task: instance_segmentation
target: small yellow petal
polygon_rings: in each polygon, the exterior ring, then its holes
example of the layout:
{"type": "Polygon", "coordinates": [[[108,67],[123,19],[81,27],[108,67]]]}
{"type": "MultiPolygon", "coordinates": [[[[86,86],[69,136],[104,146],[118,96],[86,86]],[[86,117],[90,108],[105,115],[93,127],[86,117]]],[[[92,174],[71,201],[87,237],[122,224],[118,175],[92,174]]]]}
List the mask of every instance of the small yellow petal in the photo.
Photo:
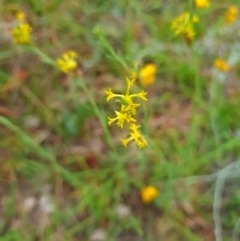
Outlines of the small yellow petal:
{"type": "Polygon", "coordinates": [[[110,89],[105,91],[105,93],[107,96],[107,103],[112,97],[113,93],[111,89],[110,87],[110,89]]]}
{"type": "Polygon", "coordinates": [[[126,78],[127,84],[129,88],[132,86],[135,80],[136,79],[129,80],[131,79],[126,78]]]}
{"type": "Polygon", "coordinates": [[[132,98],[133,98],[137,97],[142,99],[146,101],[147,101],[147,98],[145,96],[148,94],[146,92],[142,91],[137,94],[133,94],[129,96],[132,98]]]}
{"type": "Polygon", "coordinates": [[[108,121],[109,119],[108,124],[109,125],[110,125],[118,118],[112,118],[108,117],[108,121]]]}
{"type": "Polygon", "coordinates": [[[128,146],[127,145],[131,140],[131,138],[125,138],[127,139],[122,139],[121,142],[124,147],[128,146]]]}

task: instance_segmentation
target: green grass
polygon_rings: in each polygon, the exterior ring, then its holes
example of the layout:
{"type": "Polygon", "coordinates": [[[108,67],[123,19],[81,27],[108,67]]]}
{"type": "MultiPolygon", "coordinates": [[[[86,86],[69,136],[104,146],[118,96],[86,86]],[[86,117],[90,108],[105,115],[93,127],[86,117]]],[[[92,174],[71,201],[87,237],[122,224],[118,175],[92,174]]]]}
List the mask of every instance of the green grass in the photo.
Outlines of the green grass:
{"type": "MultiPolygon", "coordinates": [[[[195,9],[192,1],[135,1],[76,1],[24,1],[16,0],[11,2],[0,0],[2,33],[0,49],[0,149],[0,241],[88,240],[98,228],[106,231],[106,237],[102,240],[167,240],[171,241],[178,240],[237,240],[239,224],[239,193],[238,189],[239,173],[239,110],[240,98],[238,85],[239,73],[239,57],[234,53],[238,51],[238,22],[224,27],[224,13],[229,5],[238,5],[238,1],[215,1],[209,9],[195,9]],[[120,140],[126,136],[127,130],[108,125],[107,116],[113,117],[118,104],[113,101],[106,102],[105,90],[110,88],[117,93],[125,93],[127,78],[136,61],[142,66],[152,61],[157,67],[156,82],[143,90],[147,92],[148,102],[142,102],[137,112],[137,117],[149,146],[140,150],[133,144],[123,148],[120,140]],[[187,45],[181,37],[175,37],[171,29],[171,21],[183,11],[190,11],[199,15],[200,20],[197,26],[197,35],[191,46],[187,45]],[[23,10],[33,30],[33,44],[29,46],[16,46],[11,43],[8,26],[13,24],[13,12],[17,9],[23,10]],[[57,69],[55,59],[70,48],[79,54],[77,76],[66,75],[57,69]],[[142,203],[139,190],[148,185],[154,185],[160,190],[159,196],[149,205],[142,203]],[[231,71],[224,73],[213,69],[213,61],[218,57],[233,60],[231,71]],[[127,216],[121,216],[116,211],[120,204],[127,206],[130,212],[127,216]],[[27,210],[25,201],[34,197],[35,204],[27,210]],[[48,204],[43,201],[47,196],[48,204]]],[[[135,84],[132,89],[135,94],[142,88],[135,84]]]]}

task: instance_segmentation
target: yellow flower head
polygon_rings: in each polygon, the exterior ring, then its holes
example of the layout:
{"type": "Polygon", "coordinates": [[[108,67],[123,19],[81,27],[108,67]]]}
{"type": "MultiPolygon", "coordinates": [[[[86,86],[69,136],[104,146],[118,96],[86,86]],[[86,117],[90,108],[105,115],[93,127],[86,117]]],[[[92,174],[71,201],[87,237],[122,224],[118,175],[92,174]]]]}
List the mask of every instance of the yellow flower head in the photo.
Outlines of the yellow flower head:
{"type": "Polygon", "coordinates": [[[228,63],[222,59],[219,58],[214,61],[214,66],[218,69],[224,72],[225,72],[229,71],[230,67],[228,63]]]}
{"type": "Polygon", "coordinates": [[[135,80],[129,80],[127,77],[127,89],[125,95],[120,94],[116,94],[112,92],[111,88],[105,92],[107,96],[107,101],[108,101],[113,98],[119,98],[121,103],[121,112],[127,112],[131,115],[135,115],[136,113],[136,108],[140,106],[140,104],[134,103],[133,100],[135,98],[139,98],[143,100],[147,101],[146,97],[145,97],[147,93],[143,91],[140,92],[136,94],[130,94],[130,89],[133,84],[135,80]]]}
{"type": "Polygon", "coordinates": [[[138,129],[140,128],[140,126],[135,124],[132,124],[129,128],[131,132],[130,131],[130,136],[128,138],[124,139],[121,140],[122,144],[126,147],[129,142],[132,141],[136,142],[136,143],[139,148],[143,148],[147,146],[147,142],[142,135],[138,129]]]}
{"type": "Polygon", "coordinates": [[[67,73],[76,69],[77,67],[77,60],[76,62],[77,54],[73,51],[69,51],[65,53],[61,55],[61,57],[56,60],[56,62],[60,70],[61,70],[65,73],[67,73]]]}
{"type": "Polygon", "coordinates": [[[196,33],[195,32],[193,26],[194,23],[199,21],[198,17],[196,15],[192,15],[188,12],[184,12],[178,17],[174,19],[172,23],[171,28],[173,30],[175,35],[183,34],[185,37],[191,40],[192,40],[196,33]]]}
{"type": "Polygon", "coordinates": [[[16,27],[12,29],[11,33],[12,33],[14,43],[19,44],[29,44],[31,41],[31,35],[30,35],[32,30],[29,24],[24,22],[20,23],[16,26],[16,27]]]}
{"type": "Polygon", "coordinates": [[[210,6],[210,1],[208,0],[195,0],[195,3],[196,7],[201,8],[206,8],[210,6]]]}
{"type": "Polygon", "coordinates": [[[150,185],[148,186],[147,186],[141,189],[140,193],[142,201],[147,204],[153,201],[159,194],[159,192],[157,188],[151,185],[150,185]]]}
{"type": "Polygon", "coordinates": [[[152,63],[148,63],[150,64],[147,64],[141,68],[139,74],[142,86],[144,86],[145,87],[150,85],[154,83],[156,74],[156,69],[157,71],[156,65],[152,63]]]}
{"type": "Polygon", "coordinates": [[[127,123],[131,122],[135,122],[137,121],[128,114],[129,113],[124,113],[116,111],[115,110],[116,116],[117,117],[113,118],[108,117],[109,123],[108,121],[108,125],[111,125],[113,122],[118,121],[117,124],[117,126],[121,127],[122,128],[123,128],[123,124],[126,122],[127,123]]]}
{"type": "Polygon", "coordinates": [[[20,11],[19,10],[16,14],[16,19],[20,20],[24,20],[25,19],[25,15],[24,12],[20,11]]]}
{"type": "Polygon", "coordinates": [[[227,11],[225,14],[225,19],[226,23],[230,24],[236,21],[236,20],[238,16],[238,7],[234,6],[231,6],[227,11]]]}

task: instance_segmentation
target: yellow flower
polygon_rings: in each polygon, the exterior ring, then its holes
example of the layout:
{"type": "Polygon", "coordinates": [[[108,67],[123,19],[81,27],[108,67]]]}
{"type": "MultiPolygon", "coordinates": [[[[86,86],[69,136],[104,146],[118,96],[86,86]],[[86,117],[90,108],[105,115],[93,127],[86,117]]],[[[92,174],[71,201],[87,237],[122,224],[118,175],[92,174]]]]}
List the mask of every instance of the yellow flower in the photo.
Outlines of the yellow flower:
{"type": "Polygon", "coordinates": [[[171,27],[172,30],[174,30],[174,34],[177,35],[182,34],[187,38],[191,40],[192,40],[196,33],[195,32],[193,28],[193,25],[194,23],[199,21],[198,17],[196,15],[192,15],[188,12],[184,12],[178,17],[173,20],[171,27]]]}
{"type": "Polygon", "coordinates": [[[20,20],[24,20],[25,19],[25,15],[24,12],[20,11],[19,10],[16,14],[16,19],[20,20]]]}
{"type": "Polygon", "coordinates": [[[147,142],[141,134],[138,129],[140,128],[140,126],[135,124],[132,124],[129,128],[131,132],[130,131],[130,136],[128,138],[124,139],[121,140],[122,144],[126,147],[129,142],[132,141],[136,142],[136,143],[139,148],[143,148],[147,146],[147,142]]]}
{"type": "Polygon", "coordinates": [[[153,201],[159,194],[159,192],[157,188],[151,185],[150,185],[148,186],[147,186],[141,189],[140,193],[142,201],[145,203],[147,203],[147,204],[153,201]]]}
{"type": "Polygon", "coordinates": [[[31,37],[30,35],[32,30],[29,24],[22,22],[24,23],[19,23],[16,27],[12,29],[11,33],[12,33],[14,43],[19,44],[29,44],[31,41],[31,37]]]}
{"type": "Polygon", "coordinates": [[[127,89],[125,95],[120,94],[116,94],[112,92],[111,88],[105,92],[107,96],[107,101],[111,100],[113,98],[120,98],[121,100],[121,112],[130,112],[129,114],[135,115],[136,113],[136,108],[140,106],[140,104],[134,103],[132,99],[137,98],[147,101],[147,98],[145,97],[147,93],[143,91],[140,92],[136,94],[130,94],[130,89],[133,84],[135,80],[130,80],[127,78],[126,77],[127,83],[127,89]]]}
{"type": "Polygon", "coordinates": [[[140,69],[139,75],[140,77],[141,83],[144,87],[147,86],[148,86],[154,83],[155,79],[156,71],[156,65],[152,63],[151,63],[149,64],[148,64],[144,66],[140,69]]]}
{"type": "Polygon", "coordinates": [[[111,125],[113,122],[118,121],[117,124],[117,126],[121,127],[122,128],[123,128],[123,124],[126,122],[127,123],[131,122],[135,122],[136,120],[126,113],[122,113],[122,112],[115,111],[116,115],[116,116],[117,117],[113,118],[108,117],[109,123],[108,121],[108,125],[111,125]]]}
{"type": "Polygon", "coordinates": [[[224,72],[225,72],[229,71],[230,67],[228,63],[222,59],[219,58],[214,61],[214,66],[218,69],[224,72]]]}
{"type": "Polygon", "coordinates": [[[61,57],[56,60],[57,66],[58,64],[59,69],[66,73],[70,72],[71,71],[76,69],[77,67],[77,60],[76,62],[77,54],[73,51],[69,51],[65,53],[61,55],[61,57]]]}
{"type": "Polygon", "coordinates": [[[125,107],[125,105],[122,105],[122,111],[129,113],[133,115],[137,114],[136,113],[136,108],[140,106],[140,104],[137,104],[133,103],[131,99],[129,99],[128,103],[125,107]]]}
{"type": "Polygon", "coordinates": [[[227,11],[225,14],[225,19],[226,23],[232,24],[231,23],[235,22],[238,16],[238,7],[234,6],[231,6],[227,11]]]}
{"type": "Polygon", "coordinates": [[[201,8],[205,8],[210,6],[210,4],[209,0],[195,0],[195,3],[196,7],[201,8]]]}

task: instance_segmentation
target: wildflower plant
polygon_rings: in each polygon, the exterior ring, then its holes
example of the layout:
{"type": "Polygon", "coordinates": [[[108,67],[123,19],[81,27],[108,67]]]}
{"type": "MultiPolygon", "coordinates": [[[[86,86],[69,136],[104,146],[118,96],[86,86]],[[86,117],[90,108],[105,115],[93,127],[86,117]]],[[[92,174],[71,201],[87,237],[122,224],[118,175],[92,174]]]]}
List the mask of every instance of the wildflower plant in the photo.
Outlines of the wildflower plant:
{"type": "Polygon", "coordinates": [[[17,11],[16,17],[17,23],[15,27],[11,30],[12,37],[15,44],[26,45],[30,44],[31,40],[31,35],[32,29],[30,25],[26,22],[25,15],[23,12],[19,11],[18,13],[17,11]]]}
{"type": "MultiPolygon", "coordinates": [[[[110,125],[115,122],[117,126],[123,129],[124,125],[124,124],[128,124],[133,122],[137,122],[135,118],[136,114],[136,110],[141,104],[134,101],[138,98],[142,100],[147,101],[146,97],[147,93],[143,91],[140,92],[136,94],[131,94],[130,91],[133,84],[135,80],[131,80],[127,78],[126,77],[127,84],[127,88],[125,94],[117,94],[112,92],[111,87],[110,89],[105,91],[105,93],[107,96],[107,101],[112,100],[110,99],[117,98],[116,102],[120,104],[120,109],[119,111],[115,111],[116,117],[112,118],[108,117],[108,125],[110,125]]],[[[141,148],[147,146],[147,142],[146,141],[142,136],[138,129],[141,127],[134,124],[129,126],[130,133],[130,137],[122,140],[122,144],[125,146],[131,141],[135,141],[139,148],[141,148]]]]}
{"type": "Polygon", "coordinates": [[[118,98],[119,101],[121,105],[121,113],[126,113],[131,116],[134,116],[136,113],[136,108],[140,106],[140,104],[139,103],[135,103],[134,104],[133,99],[138,98],[147,101],[146,94],[147,96],[147,93],[143,91],[140,92],[136,94],[130,94],[130,90],[135,80],[129,80],[127,77],[127,89],[125,95],[120,94],[116,94],[112,92],[111,88],[105,92],[107,96],[107,101],[108,101],[113,98],[118,98]]]}
{"type": "Polygon", "coordinates": [[[187,39],[192,40],[196,34],[195,30],[194,29],[194,23],[195,23],[199,21],[199,19],[196,15],[192,15],[188,12],[185,12],[183,13],[172,21],[171,29],[173,30],[175,35],[179,35],[181,34],[187,39]]]}

